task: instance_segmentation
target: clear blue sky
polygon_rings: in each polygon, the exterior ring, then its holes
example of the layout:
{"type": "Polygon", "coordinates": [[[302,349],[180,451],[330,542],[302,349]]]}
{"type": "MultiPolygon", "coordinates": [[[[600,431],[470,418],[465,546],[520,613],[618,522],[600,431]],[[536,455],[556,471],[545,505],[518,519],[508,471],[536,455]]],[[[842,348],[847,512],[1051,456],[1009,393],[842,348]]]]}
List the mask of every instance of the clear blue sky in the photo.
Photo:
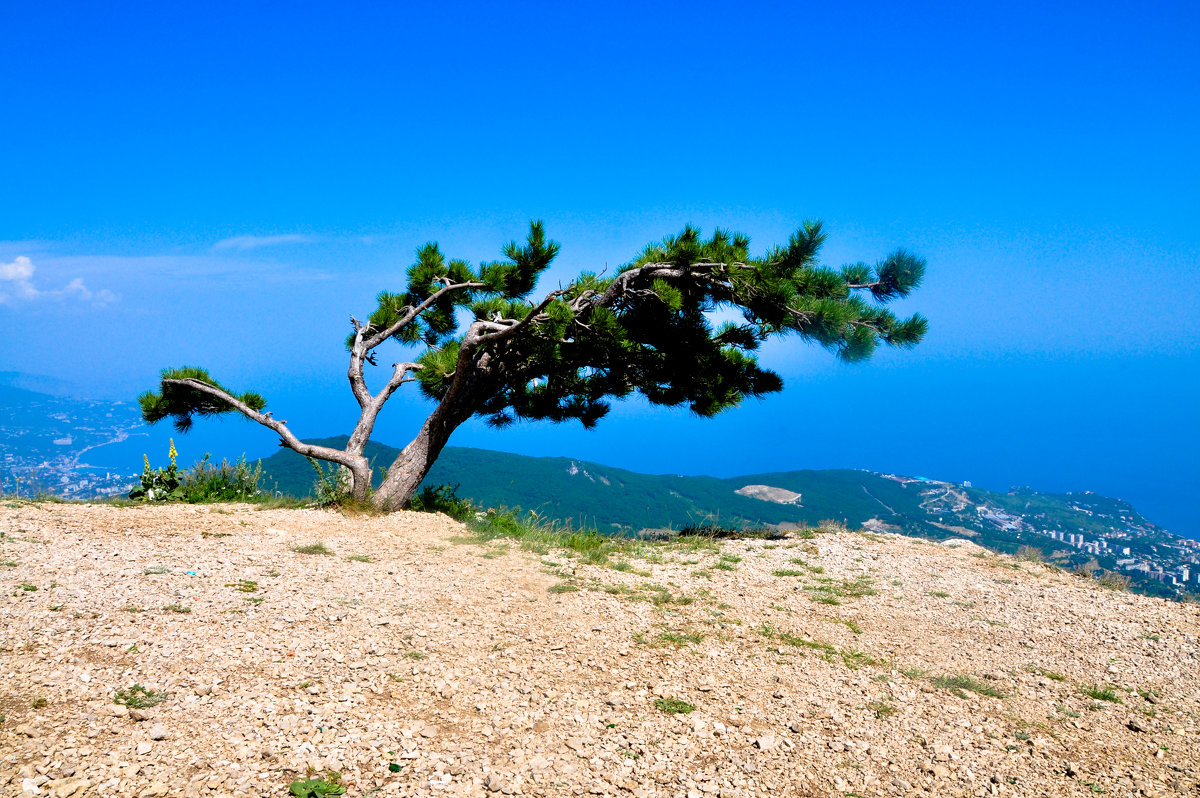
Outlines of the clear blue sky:
{"type": "MultiPolygon", "coordinates": [[[[367,314],[378,289],[396,289],[417,245],[434,238],[452,255],[485,260],[536,216],[564,246],[554,279],[627,261],[644,244],[691,223],[740,229],[765,249],[810,216],[824,219],[831,234],[826,261],[871,260],[901,245],[929,259],[927,283],[902,309],[923,311],[933,326],[925,344],[851,367],[790,341],[763,354],[786,378],[786,391],[708,422],[630,402],[593,432],[539,423],[500,433],[469,425],[451,443],[591,459],[644,471],[728,474],[810,467],[858,467],[1051,490],[1091,489],[1133,500],[1154,522],[1200,538],[1198,391],[1200,384],[1200,13],[1194,3],[950,3],[526,4],[520,9],[467,4],[353,4],[322,12],[299,4],[9,3],[0,10],[5,52],[0,78],[0,368],[72,379],[95,394],[127,398],[153,385],[159,367],[201,363],[232,388],[258,388],[302,437],[347,432],[354,414],[344,377],[348,314],[367,314]]],[[[181,441],[183,448],[269,454],[275,441],[268,431],[222,421],[181,441]]],[[[404,443],[426,409],[407,395],[390,406],[376,437],[404,443]]]]}

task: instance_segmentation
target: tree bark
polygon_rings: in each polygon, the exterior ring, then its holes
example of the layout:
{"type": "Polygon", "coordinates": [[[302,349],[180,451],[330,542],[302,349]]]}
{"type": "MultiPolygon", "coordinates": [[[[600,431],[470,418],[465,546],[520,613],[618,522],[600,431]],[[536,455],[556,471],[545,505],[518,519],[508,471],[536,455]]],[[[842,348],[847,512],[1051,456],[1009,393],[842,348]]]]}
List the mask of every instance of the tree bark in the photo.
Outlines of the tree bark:
{"type": "Polygon", "coordinates": [[[386,510],[402,509],[416,492],[432,467],[454,430],[471,415],[469,409],[465,412],[457,407],[449,408],[438,408],[424,423],[420,431],[405,448],[389,468],[385,477],[370,499],[373,506],[386,510]]]}

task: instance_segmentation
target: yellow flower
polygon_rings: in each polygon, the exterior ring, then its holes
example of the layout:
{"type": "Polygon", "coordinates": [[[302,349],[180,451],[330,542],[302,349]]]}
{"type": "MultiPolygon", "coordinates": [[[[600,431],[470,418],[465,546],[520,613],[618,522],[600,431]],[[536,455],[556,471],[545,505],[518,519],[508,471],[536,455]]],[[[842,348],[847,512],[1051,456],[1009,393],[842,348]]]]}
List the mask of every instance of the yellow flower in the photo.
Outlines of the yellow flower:
{"type": "Polygon", "coordinates": [[[144,458],[145,472],[149,472],[151,467],[148,459],[148,455],[144,454],[144,458]]]}
{"type": "Polygon", "coordinates": [[[169,457],[171,466],[174,466],[176,461],[177,453],[173,442],[173,438],[170,439],[169,457]]]}

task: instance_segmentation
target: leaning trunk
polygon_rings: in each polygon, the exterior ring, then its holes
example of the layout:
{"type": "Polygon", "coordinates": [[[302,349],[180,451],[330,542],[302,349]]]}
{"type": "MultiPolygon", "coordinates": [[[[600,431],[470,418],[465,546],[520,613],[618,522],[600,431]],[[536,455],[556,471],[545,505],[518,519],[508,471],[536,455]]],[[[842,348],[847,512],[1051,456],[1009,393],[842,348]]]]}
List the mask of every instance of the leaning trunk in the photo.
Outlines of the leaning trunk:
{"type": "Polygon", "coordinates": [[[385,478],[371,497],[370,502],[378,508],[388,510],[402,509],[420,486],[453,432],[471,414],[436,412],[426,420],[417,436],[407,445],[389,468],[385,478]]]}

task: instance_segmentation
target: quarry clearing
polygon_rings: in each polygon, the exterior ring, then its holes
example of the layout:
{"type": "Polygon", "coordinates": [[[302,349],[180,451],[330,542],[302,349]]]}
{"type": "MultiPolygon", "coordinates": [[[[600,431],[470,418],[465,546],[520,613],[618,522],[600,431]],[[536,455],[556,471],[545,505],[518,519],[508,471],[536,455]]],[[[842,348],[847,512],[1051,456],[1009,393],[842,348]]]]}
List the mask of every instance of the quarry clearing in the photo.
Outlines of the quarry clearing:
{"type": "Polygon", "coordinates": [[[436,795],[770,796],[971,796],[1196,795],[1200,786],[1200,609],[1105,589],[1085,579],[983,552],[967,542],[954,548],[895,536],[839,532],[778,541],[733,540],[707,545],[652,546],[603,566],[505,541],[473,542],[463,526],[441,516],[407,513],[361,518],[314,510],[259,510],[246,506],[138,507],[9,502],[0,507],[0,793],[16,796],[283,796],[296,780],[337,772],[348,796],[436,795]]]}

